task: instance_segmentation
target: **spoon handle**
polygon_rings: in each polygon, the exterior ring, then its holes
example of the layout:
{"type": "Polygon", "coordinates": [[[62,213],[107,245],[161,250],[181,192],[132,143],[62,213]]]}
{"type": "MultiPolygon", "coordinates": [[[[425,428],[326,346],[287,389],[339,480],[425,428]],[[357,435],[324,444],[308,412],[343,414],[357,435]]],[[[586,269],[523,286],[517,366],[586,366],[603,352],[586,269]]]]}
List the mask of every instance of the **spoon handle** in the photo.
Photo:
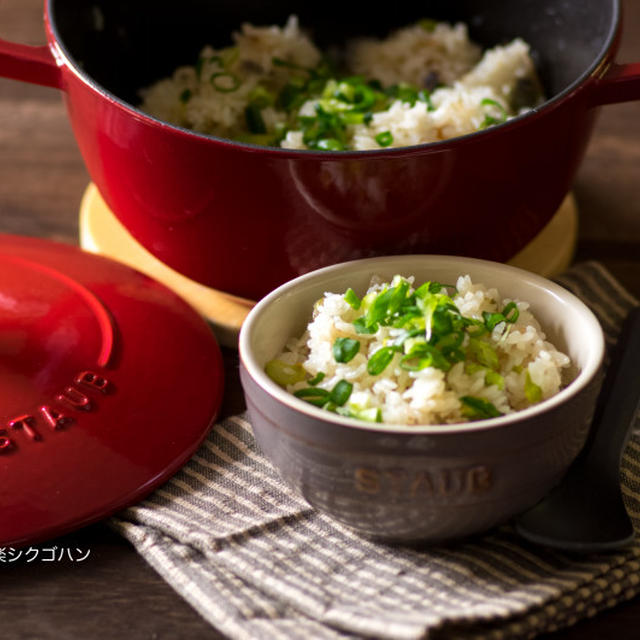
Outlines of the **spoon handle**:
{"type": "Polygon", "coordinates": [[[609,469],[612,475],[611,479],[617,482],[618,478],[620,457],[640,404],[640,307],[635,307],[629,313],[623,324],[619,338],[612,355],[599,397],[589,437],[582,454],[584,464],[597,466],[599,474],[609,469]]]}

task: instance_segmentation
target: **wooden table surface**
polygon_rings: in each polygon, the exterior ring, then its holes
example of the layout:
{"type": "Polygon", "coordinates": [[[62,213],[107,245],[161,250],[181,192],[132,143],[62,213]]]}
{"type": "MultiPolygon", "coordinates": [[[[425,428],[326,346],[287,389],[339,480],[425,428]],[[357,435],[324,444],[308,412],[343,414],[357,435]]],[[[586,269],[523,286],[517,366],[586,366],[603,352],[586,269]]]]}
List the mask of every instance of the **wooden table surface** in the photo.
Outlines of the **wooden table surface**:
{"type": "MultiPolygon", "coordinates": [[[[168,586],[125,541],[100,523],[43,545],[90,550],[90,555],[83,563],[33,561],[0,564],[0,600],[4,611],[0,625],[0,637],[6,640],[29,638],[84,639],[124,637],[134,639],[179,638],[217,638],[221,637],[168,586]]],[[[77,245],[79,200],[89,180],[73,138],[61,97],[58,91],[0,79],[0,232],[39,236],[77,245]]],[[[598,259],[604,262],[630,290],[640,297],[640,103],[629,103],[604,107],[574,188],[581,216],[576,259],[598,259]]],[[[640,597],[575,627],[548,636],[549,640],[640,637],[640,597]]],[[[0,0],[0,37],[34,45],[44,43],[41,0],[0,0]]],[[[619,61],[640,61],[640,1],[624,0],[625,27],[619,61]]],[[[228,390],[223,408],[224,416],[243,408],[237,375],[237,356],[232,350],[224,350],[228,390]]]]}

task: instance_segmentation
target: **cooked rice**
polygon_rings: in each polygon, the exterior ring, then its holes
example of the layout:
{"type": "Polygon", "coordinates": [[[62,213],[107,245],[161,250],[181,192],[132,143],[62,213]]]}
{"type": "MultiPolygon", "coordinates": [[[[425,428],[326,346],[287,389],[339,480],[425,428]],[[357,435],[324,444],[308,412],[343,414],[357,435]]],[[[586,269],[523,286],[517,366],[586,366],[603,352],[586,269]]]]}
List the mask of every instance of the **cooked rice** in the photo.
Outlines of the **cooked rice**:
{"type": "MultiPolygon", "coordinates": [[[[162,80],[141,92],[143,99],[141,109],[158,118],[196,131],[233,139],[246,131],[245,110],[252,92],[259,85],[267,84],[275,89],[283,87],[289,78],[290,70],[275,66],[273,58],[285,59],[305,67],[314,67],[321,60],[321,54],[305,34],[300,31],[297,16],[291,16],[283,28],[275,26],[257,27],[247,23],[242,25],[241,31],[233,34],[234,47],[216,50],[207,45],[201,52],[199,57],[203,62],[199,72],[195,66],[178,67],[171,78],[162,80]],[[223,59],[225,72],[236,75],[241,81],[236,91],[218,92],[210,81],[212,74],[221,73],[222,69],[216,58],[223,59]],[[187,101],[179,99],[187,91],[191,92],[191,98],[187,101]]],[[[271,108],[262,113],[267,125],[273,127],[275,123],[286,120],[286,114],[271,108]]]]}
{"type": "MultiPolygon", "coordinates": [[[[388,110],[376,112],[368,124],[350,124],[346,128],[350,149],[380,149],[376,135],[389,132],[393,141],[389,146],[398,147],[438,141],[474,132],[486,125],[487,114],[498,121],[515,116],[539,102],[541,94],[533,94],[533,102],[523,108],[513,98],[519,82],[528,80],[531,86],[538,86],[528,44],[520,39],[484,52],[470,40],[465,24],[421,23],[397,30],[384,40],[359,39],[347,45],[346,64],[348,72],[377,80],[384,86],[407,83],[419,88],[429,86],[433,110],[427,110],[423,101],[413,104],[394,99],[388,110]],[[493,107],[487,100],[497,103],[501,107],[493,107]]],[[[192,66],[180,67],[173,75],[142,91],[142,109],[157,118],[200,132],[228,138],[252,141],[248,133],[245,111],[257,87],[266,87],[272,92],[279,92],[292,76],[292,68],[274,65],[274,57],[305,68],[315,68],[323,55],[299,26],[296,16],[291,16],[283,28],[275,26],[261,27],[245,24],[233,36],[234,45],[225,49],[204,48],[200,55],[200,70],[192,66]],[[210,80],[213,74],[219,74],[216,80],[221,90],[216,89],[210,80]],[[235,89],[229,73],[239,80],[235,89]]],[[[279,124],[289,129],[279,143],[283,147],[293,149],[308,148],[294,116],[272,105],[262,108],[261,115],[268,132],[273,132],[279,124]]],[[[312,98],[300,108],[301,115],[313,115],[318,100],[312,98]]]]}
{"type": "Polygon", "coordinates": [[[425,29],[419,24],[409,26],[396,31],[383,40],[364,38],[358,39],[349,44],[347,54],[349,68],[356,74],[378,79],[384,86],[402,82],[422,87],[428,74],[435,74],[439,83],[450,85],[472,69],[481,58],[481,48],[469,40],[466,24],[461,23],[450,25],[446,23],[438,23],[425,29]]]}
{"type": "MultiPolygon", "coordinates": [[[[564,385],[563,372],[568,370],[570,359],[550,344],[527,302],[515,300],[519,314],[514,324],[500,323],[495,327],[489,339],[499,358],[498,372],[504,379],[504,388],[486,382],[486,368],[469,373],[465,361],[456,363],[446,372],[431,365],[419,371],[408,371],[398,366],[402,355],[398,352],[380,375],[372,376],[367,371],[367,360],[377,351],[398,336],[403,330],[380,325],[376,333],[371,335],[357,333],[352,322],[360,313],[348,304],[343,294],[327,293],[315,306],[312,319],[302,337],[291,339],[276,359],[288,365],[302,365],[310,379],[322,371],[326,376],[316,387],[331,391],[341,379],[354,384],[348,405],[363,409],[381,409],[383,423],[403,425],[420,425],[454,423],[468,421],[462,411],[461,396],[473,396],[488,401],[503,415],[531,406],[525,391],[527,377],[540,388],[543,400],[555,395],[564,385]],[[331,346],[339,336],[359,340],[362,348],[348,363],[336,362],[331,346]]],[[[503,299],[496,289],[473,283],[469,275],[458,277],[454,302],[463,316],[483,320],[482,312],[498,312],[511,301],[507,298],[503,299]]],[[[289,393],[307,387],[307,382],[301,381],[286,387],[289,393]]],[[[385,284],[374,281],[368,292],[380,292],[385,284]]],[[[463,347],[469,342],[467,334],[463,347]]],[[[412,284],[414,278],[406,278],[412,284]]]]}

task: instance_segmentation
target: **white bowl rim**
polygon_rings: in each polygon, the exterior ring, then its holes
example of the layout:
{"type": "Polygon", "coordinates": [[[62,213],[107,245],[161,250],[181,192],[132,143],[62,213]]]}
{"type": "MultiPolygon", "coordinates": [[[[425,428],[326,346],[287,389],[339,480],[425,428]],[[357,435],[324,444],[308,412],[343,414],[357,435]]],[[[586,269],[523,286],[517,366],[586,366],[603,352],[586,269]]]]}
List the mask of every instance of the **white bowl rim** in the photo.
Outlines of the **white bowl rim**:
{"type": "Polygon", "coordinates": [[[241,328],[239,338],[239,354],[241,362],[249,375],[264,391],[289,408],[311,418],[350,428],[390,435],[413,434],[434,435],[440,433],[461,433],[506,427],[550,411],[577,395],[590,384],[599,371],[604,359],[605,347],[604,335],[600,323],[585,303],[568,290],[543,276],[509,265],[492,261],[453,255],[410,254],[368,258],[349,261],[314,270],[284,283],[261,299],[248,314],[241,328]],[[271,380],[258,363],[251,350],[250,341],[253,328],[267,308],[282,295],[293,293],[298,287],[315,280],[321,282],[332,275],[358,266],[379,265],[396,262],[411,262],[417,260],[444,264],[454,261],[461,263],[461,274],[464,265],[474,265],[512,273],[514,277],[526,280],[551,292],[580,311],[588,327],[597,338],[595,344],[590,343],[590,350],[593,354],[574,380],[556,394],[531,407],[495,418],[449,424],[409,425],[370,422],[346,417],[321,409],[294,396],[271,380]]]}

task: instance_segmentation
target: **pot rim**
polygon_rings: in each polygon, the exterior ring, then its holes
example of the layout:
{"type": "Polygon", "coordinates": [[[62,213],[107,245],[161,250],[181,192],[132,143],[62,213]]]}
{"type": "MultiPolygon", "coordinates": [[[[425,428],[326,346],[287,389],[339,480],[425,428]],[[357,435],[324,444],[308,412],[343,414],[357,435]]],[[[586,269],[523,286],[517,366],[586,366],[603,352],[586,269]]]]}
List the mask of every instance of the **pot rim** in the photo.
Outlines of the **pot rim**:
{"type": "Polygon", "coordinates": [[[210,142],[237,150],[283,157],[346,159],[365,157],[381,158],[419,152],[442,151],[448,147],[473,142],[476,138],[491,135],[517,127],[557,107],[577,91],[584,88],[588,81],[602,66],[612,49],[621,28],[621,0],[611,0],[613,7],[613,18],[610,30],[599,53],[585,71],[567,87],[538,106],[501,124],[489,128],[453,138],[440,141],[387,149],[354,150],[335,152],[306,149],[296,150],[252,144],[201,133],[161,120],[144,112],[137,107],[122,99],[95,81],[76,61],[64,44],[55,23],[53,6],[57,0],[45,0],[45,24],[51,47],[55,47],[55,57],[74,73],[79,79],[103,97],[128,112],[136,118],[161,129],[166,130],[204,142],[210,142]]]}
{"type": "Polygon", "coordinates": [[[380,257],[356,260],[325,267],[300,276],[280,286],[259,301],[249,313],[242,326],[239,337],[239,351],[240,363],[248,375],[259,388],[273,399],[296,413],[304,414],[307,418],[332,424],[336,427],[344,427],[377,434],[398,435],[448,435],[506,428],[539,416],[556,409],[581,393],[592,383],[601,369],[605,352],[604,336],[598,320],[585,303],[567,289],[539,275],[505,264],[462,256],[419,254],[380,257]],[[515,279],[528,280],[530,284],[544,289],[556,298],[567,302],[578,309],[583,315],[596,340],[590,347],[592,354],[587,364],[567,386],[551,397],[531,407],[498,417],[473,422],[433,425],[391,425],[382,423],[373,425],[364,421],[327,412],[293,396],[270,379],[259,364],[251,347],[251,332],[266,308],[282,297],[294,294],[295,290],[309,280],[316,281],[316,287],[334,272],[345,272],[351,267],[371,265],[371,273],[386,262],[402,261],[409,262],[426,259],[436,263],[449,263],[453,261],[460,263],[460,269],[464,269],[465,265],[477,265],[512,274],[515,279]]]}

